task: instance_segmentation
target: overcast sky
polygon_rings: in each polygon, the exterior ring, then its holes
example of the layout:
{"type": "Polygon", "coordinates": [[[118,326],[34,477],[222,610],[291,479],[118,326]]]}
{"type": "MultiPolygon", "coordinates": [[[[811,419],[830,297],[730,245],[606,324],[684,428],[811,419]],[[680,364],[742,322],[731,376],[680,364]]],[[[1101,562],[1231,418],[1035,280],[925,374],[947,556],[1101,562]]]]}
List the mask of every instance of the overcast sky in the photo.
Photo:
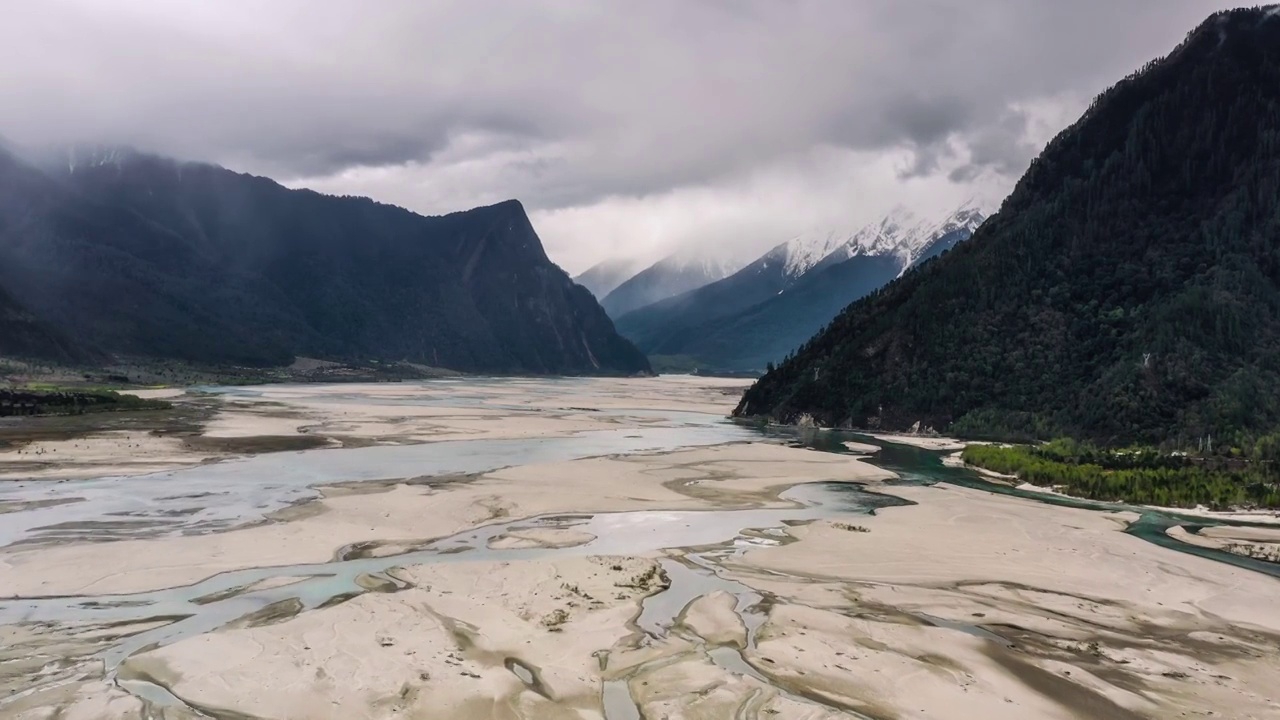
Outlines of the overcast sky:
{"type": "Polygon", "coordinates": [[[1077,117],[1093,96],[1149,59],[1165,54],[1213,10],[1231,5],[1208,0],[563,0],[0,0],[0,136],[25,145],[73,142],[122,143],[187,159],[205,160],[327,192],[366,195],[432,215],[515,197],[523,201],[553,259],[574,273],[610,255],[650,259],[673,248],[700,246],[754,253],[814,226],[856,226],[898,204],[936,214],[974,194],[999,201],[1046,141],[1077,117]]]}

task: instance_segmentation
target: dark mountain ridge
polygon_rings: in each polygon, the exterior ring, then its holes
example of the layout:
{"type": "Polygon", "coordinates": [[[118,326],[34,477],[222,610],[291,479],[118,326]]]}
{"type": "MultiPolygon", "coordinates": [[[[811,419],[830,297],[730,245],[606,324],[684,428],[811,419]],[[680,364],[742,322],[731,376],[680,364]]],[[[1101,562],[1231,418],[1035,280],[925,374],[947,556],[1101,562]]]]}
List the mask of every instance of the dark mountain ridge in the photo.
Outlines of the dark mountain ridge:
{"type": "Polygon", "coordinates": [[[0,281],[34,314],[84,343],[114,353],[218,363],[279,366],[300,355],[331,359],[404,360],[468,371],[510,373],[632,373],[648,371],[646,359],[619,335],[591,295],[551,262],[518,201],[430,218],[364,198],[328,196],[218,167],[111,149],[96,149],[46,163],[43,172],[2,152],[0,160],[0,281]]]}
{"type": "Polygon", "coordinates": [[[1050,142],[997,213],[967,242],[850,307],[788,361],[749,388],[735,414],[790,421],[807,414],[824,424],[903,429],[917,422],[951,432],[999,437],[1043,437],[1061,432],[1110,444],[1133,442],[1189,443],[1208,434],[1224,442],[1245,442],[1280,425],[1280,19],[1273,8],[1216,13],[1165,59],[1155,61],[1098,97],[1083,117],[1050,142]]]}

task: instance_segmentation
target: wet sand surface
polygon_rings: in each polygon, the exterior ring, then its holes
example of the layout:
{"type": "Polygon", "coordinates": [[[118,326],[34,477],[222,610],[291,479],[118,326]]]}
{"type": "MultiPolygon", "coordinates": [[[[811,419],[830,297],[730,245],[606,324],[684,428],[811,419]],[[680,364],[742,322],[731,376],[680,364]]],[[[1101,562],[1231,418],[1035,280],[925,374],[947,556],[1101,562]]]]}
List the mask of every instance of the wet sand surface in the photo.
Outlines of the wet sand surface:
{"type": "Polygon", "coordinates": [[[736,380],[667,377],[629,380],[456,380],[370,385],[309,385],[192,389],[169,416],[0,427],[0,665],[0,718],[673,718],[1270,718],[1280,716],[1280,580],[1263,572],[1175,550],[1180,533],[1207,547],[1275,540],[1270,531],[1234,527],[1161,530],[1169,548],[1133,534],[1138,513],[1065,507],[954,484],[921,484],[967,472],[937,461],[954,443],[933,439],[909,458],[882,439],[839,437],[825,453],[723,421],[746,383],[736,380]]]}

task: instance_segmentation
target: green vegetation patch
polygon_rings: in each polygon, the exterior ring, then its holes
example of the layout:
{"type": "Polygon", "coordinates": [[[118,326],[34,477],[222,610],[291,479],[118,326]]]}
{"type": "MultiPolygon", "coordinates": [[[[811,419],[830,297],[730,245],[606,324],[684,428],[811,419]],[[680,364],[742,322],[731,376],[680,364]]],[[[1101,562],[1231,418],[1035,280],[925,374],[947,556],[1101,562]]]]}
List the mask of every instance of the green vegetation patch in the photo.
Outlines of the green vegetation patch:
{"type": "Polygon", "coordinates": [[[1205,506],[1215,510],[1280,507],[1280,473],[1270,453],[1274,443],[1270,438],[1259,441],[1249,456],[1194,456],[1162,452],[1149,448],[1109,450],[1071,440],[1061,439],[1042,445],[1028,446],[969,445],[961,455],[966,463],[999,473],[1015,475],[1021,480],[1036,486],[1049,487],[1071,495],[1095,500],[1172,507],[1205,506]]]}
{"type": "Polygon", "coordinates": [[[0,388],[0,417],[46,415],[74,415],[96,412],[107,412],[131,410],[158,410],[172,408],[171,404],[165,401],[141,398],[104,389],[93,389],[60,390],[50,386],[38,388],[0,388]]]}

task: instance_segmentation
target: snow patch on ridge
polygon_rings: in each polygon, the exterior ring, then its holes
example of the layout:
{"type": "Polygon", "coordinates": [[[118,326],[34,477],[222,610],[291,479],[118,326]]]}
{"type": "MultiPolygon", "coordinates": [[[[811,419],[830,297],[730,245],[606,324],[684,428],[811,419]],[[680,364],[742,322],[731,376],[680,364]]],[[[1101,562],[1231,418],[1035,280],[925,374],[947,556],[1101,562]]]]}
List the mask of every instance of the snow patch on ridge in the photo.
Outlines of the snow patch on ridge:
{"type": "Polygon", "coordinates": [[[858,256],[898,256],[905,267],[916,261],[935,240],[962,228],[971,232],[986,219],[986,214],[977,200],[972,197],[939,221],[925,221],[905,207],[897,206],[882,219],[852,232],[835,230],[817,230],[799,235],[774,248],[765,258],[783,262],[786,276],[792,278],[801,276],[821,264],[830,264],[858,256]]]}

